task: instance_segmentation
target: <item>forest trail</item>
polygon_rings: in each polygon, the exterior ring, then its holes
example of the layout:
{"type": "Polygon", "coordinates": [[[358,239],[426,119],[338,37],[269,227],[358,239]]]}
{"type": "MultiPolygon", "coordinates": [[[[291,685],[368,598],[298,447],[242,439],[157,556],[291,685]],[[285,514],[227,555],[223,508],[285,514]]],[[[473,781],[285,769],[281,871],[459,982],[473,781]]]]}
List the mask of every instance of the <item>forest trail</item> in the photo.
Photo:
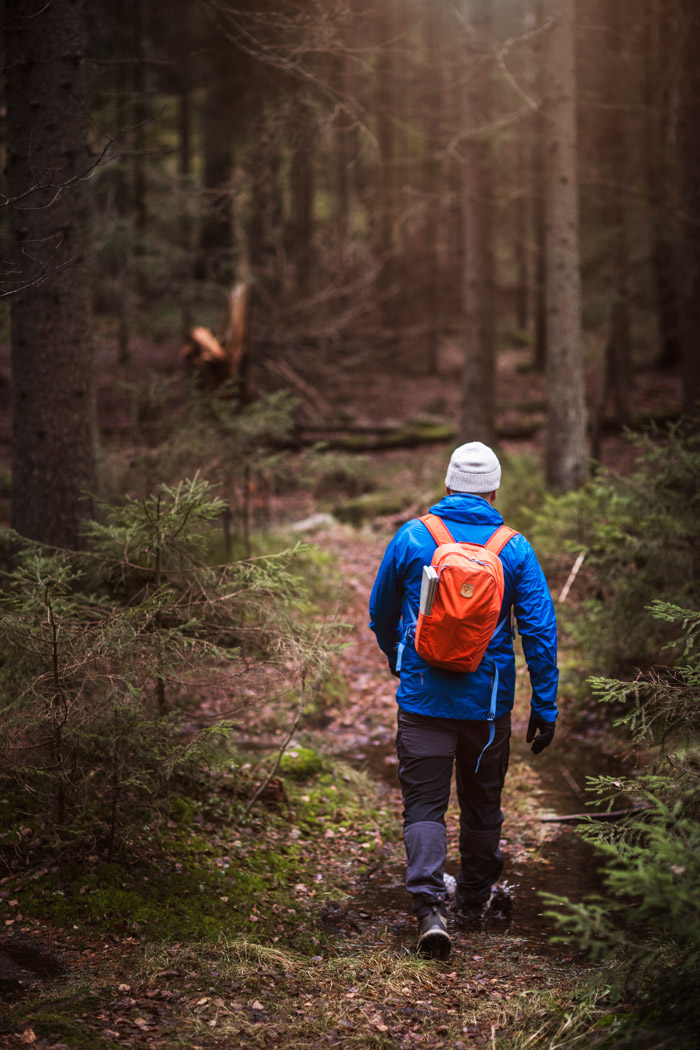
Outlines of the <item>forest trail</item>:
{"type": "MultiPolygon", "coordinates": [[[[453,951],[447,962],[419,961],[414,952],[416,928],[405,889],[400,797],[393,744],[395,717],[394,684],[368,627],[367,601],[376,569],[394,524],[358,530],[337,523],[306,537],[332,556],[343,578],[339,617],[353,626],[338,668],[346,683],[346,701],[327,711],[325,729],[304,729],[287,751],[313,746],[367,774],[349,787],[355,794],[352,819],[322,807],[312,819],[304,813],[304,801],[323,805],[335,789],[302,785],[279,821],[270,823],[263,807],[256,807],[251,828],[199,817],[194,836],[218,873],[215,890],[238,929],[221,930],[213,943],[188,938],[185,931],[154,941],[126,916],[113,916],[110,935],[93,928],[93,920],[63,928],[38,919],[22,928],[27,941],[61,964],[52,979],[30,986],[8,1025],[0,1027],[0,1047],[34,1045],[41,1050],[116,1050],[120,1047],[228,1050],[232,1045],[304,1047],[429,1048],[507,1047],[529,1016],[529,995],[545,992],[564,1007],[578,989],[588,964],[572,947],[547,943],[552,928],[537,894],[544,889],[577,897],[591,885],[586,850],[569,829],[540,821],[543,814],[582,808],[572,789],[572,756],[579,745],[560,734],[550,752],[534,760],[524,743],[526,687],[518,689],[511,765],[504,798],[504,878],[512,888],[514,909],[510,924],[491,921],[478,928],[463,928],[450,916],[453,951]],[[260,871],[263,881],[255,892],[235,888],[249,871],[260,871]],[[296,850],[294,874],[280,877],[274,869],[289,851],[296,850]]],[[[452,804],[447,817],[450,872],[456,873],[457,812],[452,804]]],[[[65,896],[87,890],[64,885],[65,896]]]]}
{"type": "MultiPolygon", "coordinates": [[[[120,1047],[222,1050],[234,1046],[413,1048],[507,1047],[529,1017],[529,996],[546,991],[554,1008],[571,1001],[588,965],[572,946],[548,943],[553,929],[539,895],[543,890],[579,899],[592,885],[591,855],[569,826],[543,822],[542,816],[582,811],[580,792],[587,774],[604,771],[585,738],[559,731],[551,749],[534,758],[524,740],[529,702],[527,672],[519,652],[510,768],[504,794],[504,876],[515,903],[511,919],[467,927],[448,917],[454,950],[447,962],[421,961],[415,955],[416,926],[405,889],[400,797],[395,752],[395,685],[368,625],[368,597],[381,557],[398,519],[384,518],[357,529],[334,521],[302,535],[328,559],[318,571],[335,576],[337,618],[351,626],[335,668],[345,687],[297,735],[287,749],[288,758],[311,748],[333,772],[318,781],[286,782],[288,798],[276,814],[259,802],[243,826],[228,805],[224,780],[190,829],[173,830],[183,854],[182,890],[166,881],[153,920],[133,921],[133,914],[108,909],[83,921],[81,909],[104,890],[98,865],[79,876],[61,876],[60,899],[71,899],[78,918],[65,923],[21,917],[25,900],[39,896],[30,879],[5,880],[1,892],[16,903],[18,944],[36,955],[33,976],[8,1026],[0,1026],[0,1047],[36,1046],[42,1050],[116,1050],[120,1047]],[[157,934],[156,924],[170,913],[172,893],[189,901],[182,929],[171,918],[157,934]],[[213,911],[218,933],[201,935],[213,911]],[[356,781],[342,772],[350,767],[360,772],[356,781]]],[[[274,754],[274,737],[251,717],[239,745],[255,766],[258,756],[274,754]]],[[[453,795],[447,817],[449,873],[457,873],[458,816],[453,795]]],[[[140,879],[137,866],[127,859],[129,878],[140,879]]]]}
{"type": "MultiPolygon", "coordinates": [[[[590,853],[567,825],[542,822],[541,817],[581,811],[585,776],[608,768],[605,759],[594,762],[582,738],[568,739],[561,731],[550,751],[534,757],[524,739],[529,710],[529,681],[518,644],[518,685],[514,712],[510,767],[504,795],[504,878],[514,898],[514,912],[508,925],[495,922],[467,931],[452,919],[453,957],[464,954],[468,960],[476,950],[485,961],[492,952],[496,957],[519,944],[550,959],[559,954],[571,960],[571,952],[548,944],[553,926],[544,915],[539,893],[546,891],[578,898],[591,887],[590,853]]],[[[395,684],[368,624],[368,601],[372,583],[391,532],[368,527],[361,531],[335,525],[314,537],[321,549],[332,551],[343,575],[344,589],[352,595],[342,608],[353,629],[339,669],[347,683],[347,704],[326,730],[329,745],[335,754],[368,771],[385,806],[401,829],[401,801],[394,744],[396,720],[395,684]]],[[[399,833],[396,842],[383,845],[383,854],[357,892],[365,916],[373,916],[375,926],[385,923],[392,947],[412,951],[415,938],[415,922],[410,915],[410,898],[404,888],[404,855],[399,833]]],[[[448,820],[448,873],[456,875],[458,868],[458,814],[454,781],[448,820]]]]}

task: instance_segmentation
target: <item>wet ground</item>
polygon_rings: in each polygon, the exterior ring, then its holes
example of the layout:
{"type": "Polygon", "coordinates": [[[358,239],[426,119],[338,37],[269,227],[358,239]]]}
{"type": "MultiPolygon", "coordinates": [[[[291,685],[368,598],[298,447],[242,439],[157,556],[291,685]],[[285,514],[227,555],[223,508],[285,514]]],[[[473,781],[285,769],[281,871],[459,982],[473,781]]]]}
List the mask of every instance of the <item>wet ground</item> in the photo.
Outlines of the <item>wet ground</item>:
{"type": "Polygon", "coordinates": [[[67,966],[59,956],[38,941],[25,937],[0,939],[0,997],[12,999],[31,991],[38,983],[62,976],[67,972],[67,966]]]}
{"type": "MultiPolygon", "coordinates": [[[[564,957],[571,957],[571,947],[548,944],[555,928],[540,895],[548,892],[577,901],[601,888],[594,850],[576,834],[576,822],[557,822],[554,818],[592,811],[586,791],[587,777],[603,774],[618,775],[623,772],[622,760],[602,753],[592,737],[566,730],[567,719],[563,717],[551,748],[534,757],[524,739],[529,709],[529,685],[523,661],[520,657],[511,746],[511,763],[504,796],[503,852],[505,861],[502,882],[506,884],[514,906],[507,920],[488,921],[471,928],[460,927],[454,917],[450,919],[455,947],[468,947],[485,937],[493,937],[564,957]],[[526,820],[511,806],[519,791],[527,791],[529,802],[526,820]]],[[[345,564],[353,566],[344,579],[355,593],[351,606],[355,627],[342,669],[348,685],[348,707],[335,715],[325,734],[328,750],[369,774],[401,827],[401,805],[394,745],[396,708],[394,682],[367,624],[366,601],[387,537],[345,530],[341,538],[332,527],[315,537],[320,546],[342,550],[345,564]]],[[[412,948],[415,928],[405,887],[403,847],[400,842],[386,847],[380,862],[368,874],[361,889],[346,910],[346,920],[394,947],[412,948]]],[[[448,815],[448,874],[457,875],[455,806],[448,815]]],[[[565,696],[559,706],[566,708],[565,696]]]]}
{"type": "MultiPolygon", "coordinates": [[[[571,948],[548,943],[555,930],[553,920],[547,916],[541,894],[547,893],[578,900],[601,888],[594,850],[576,833],[575,824],[551,822],[551,818],[590,811],[576,780],[604,772],[620,772],[620,763],[613,758],[591,755],[569,743],[549,754],[536,757],[539,785],[536,790],[538,808],[547,827],[544,840],[520,838],[513,850],[508,838],[510,822],[507,811],[503,831],[504,872],[499,886],[505,889],[512,903],[512,911],[485,912],[484,921],[467,923],[450,911],[449,920],[454,941],[482,936],[502,937],[560,955],[571,956],[571,948]]],[[[398,847],[390,851],[376,871],[370,871],[362,889],[342,915],[354,926],[374,927],[392,947],[410,945],[415,925],[410,913],[410,896],[405,892],[402,848],[398,847]]],[[[343,754],[344,758],[382,782],[387,804],[395,806],[398,793],[397,764],[392,742],[375,740],[343,754]]],[[[531,758],[528,746],[514,737],[512,762],[529,762],[531,758]]],[[[456,877],[459,865],[454,855],[448,858],[447,872],[456,877]]]]}

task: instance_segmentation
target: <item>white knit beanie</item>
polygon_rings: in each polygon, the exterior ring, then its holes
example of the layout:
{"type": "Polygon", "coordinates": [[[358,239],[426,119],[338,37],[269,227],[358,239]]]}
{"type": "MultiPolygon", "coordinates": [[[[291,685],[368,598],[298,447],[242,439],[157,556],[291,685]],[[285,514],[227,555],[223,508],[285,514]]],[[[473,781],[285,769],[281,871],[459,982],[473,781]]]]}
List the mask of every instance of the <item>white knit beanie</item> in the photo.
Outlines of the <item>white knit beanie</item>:
{"type": "Polygon", "coordinates": [[[501,470],[499,461],[492,449],[480,442],[469,442],[458,447],[452,454],[445,478],[445,485],[454,492],[469,493],[487,493],[497,490],[500,484],[501,470]]]}

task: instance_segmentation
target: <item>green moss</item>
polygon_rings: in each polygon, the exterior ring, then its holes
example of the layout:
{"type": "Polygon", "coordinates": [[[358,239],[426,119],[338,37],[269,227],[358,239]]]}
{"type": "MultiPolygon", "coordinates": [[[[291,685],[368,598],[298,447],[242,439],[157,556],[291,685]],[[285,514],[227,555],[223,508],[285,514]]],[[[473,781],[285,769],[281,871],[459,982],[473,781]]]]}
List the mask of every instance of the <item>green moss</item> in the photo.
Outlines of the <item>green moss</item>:
{"type": "Polygon", "coordinates": [[[340,502],[334,505],[333,510],[334,515],[342,522],[356,526],[360,526],[366,521],[379,517],[394,514],[399,514],[408,505],[409,497],[405,492],[385,492],[369,493],[358,497],[340,502]]]}
{"type": "Polygon", "coordinates": [[[39,1038],[44,1037],[49,1038],[53,1041],[59,1041],[67,1046],[72,1050],[99,1050],[103,1048],[111,1050],[124,1044],[105,1039],[79,1022],[57,1013],[47,1012],[32,1020],[32,1029],[39,1038]]]}
{"type": "Polygon", "coordinates": [[[456,435],[456,429],[453,425],[431,419],[418,419],[391,430],[347,435],[340,438],[335,438],[329,443],[336,447],[355,452],[400,448],[410,448],[425,444],[452,442],[456,435]]]}
{"type": "Polygon", "coordinates": [[[516,348],[521,349],[529,347],[532,341],[529,333],[523,330],[516,328],[509,328],[500,333],[499,338],[499,345],[510,348],[516,348]]]}
{"type": "Polygon", "coordinates": [[[306,474],[315,494],[322,499],[330,493],[352,497],[375,489],[377,484],[373,465],[363,456],[319,448],[310,453],[307,460],[306,474]]]}
{"type": "Polygon", "coordinates": [[[71,1050],[118,1050],[123,1044],[102,1037],[75,1018],[84,1015],[93,1015],[99,1010],[100,996],[94,993],[76,995],[74,991],[70,994],[52,995],[37,1003],[36,999],[19,1003],[13,1008],[9,1019],[13,1030],[21,1032],[25,1028],[30,1028],[38,1039],[64,1044],[71,1050]]]}
{"type": "Polygon", "coordinates": [[[248,864],[227,871],[188,860],[187,867],[158,869],[154,866],[129,867],[119,863],[103,863],[90,867],[78,864],[64,866],[57,872],[43,876],[31,883],[31,889],[19,888],[18,895],[24,913],[67,926],[87,924],[100,931],[136,934],[146,941],[187,938],[206,941],[252,928],[246,917],[246,902],[265,888],[265,873],[270,871],[269,855],[248,858],[248,864]]]}
{"type": "Polygon", "coordinates": [[[190,799],[177,797],[171,800],[170,807],[170,819],[184,827],[189,827],[193,823],[195,808],[195,803],[190,799]]]}
{"type": "Polygon", "coordinates": [[[324,769],[324,761],[313,749],[304,747],[297,747],[286,752],[282,757],[280,764],[281,771],[284,776],[297,781],[307,781],[319,773],[324,769]]]}

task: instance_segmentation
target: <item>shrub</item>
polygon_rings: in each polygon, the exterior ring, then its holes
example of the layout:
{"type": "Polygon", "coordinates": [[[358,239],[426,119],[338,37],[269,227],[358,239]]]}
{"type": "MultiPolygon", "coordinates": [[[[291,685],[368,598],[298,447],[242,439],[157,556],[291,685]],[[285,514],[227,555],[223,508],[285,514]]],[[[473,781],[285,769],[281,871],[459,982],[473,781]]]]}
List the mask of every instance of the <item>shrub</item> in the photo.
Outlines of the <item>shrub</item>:
{"type": "Polygon", "coordinates": [[[24,545],[0,598],[0,637],[5,658],[0,669],[0,770],[62,839],[103,843],[111,855],[119,828],[147,816],[152,819],[187,778],[197,777],[204,768],[232,761],[231,722],[216,718],[213,725],[197,729],[182,709],[189,698],[225,699],[230,714],[243,711],[242,692],[256,693],[247,683],[260,663],[277,664],[289,675],[304,678],[323,665],[329,651],[326,625],[305,624],[300,615],[308,616],[304,586],[291,569],[295,551],[222,565],[207,564],[213,530],[222,506],[207,483],[195,478],[141,501],[128,500],[121,507],[103,507],[103,522],[90,525],[88,550],[80,554],[24,545]]]}
{"type": "Polygon", "coordinates": [[[601,856],[606,894],[577,903],[547,896],[565,936],[575,938],[596,957],[609,961],[604,979],[612,982],[635,1006],[625,1029],[643,1029],[640,1046],[654,1029],[658,1047],[696,1045],[700,1035],[700,691],[700,614],[658,602],[651,610],[655,619],[678,626],[682,634],[676,665],[663,674],[640,675],[635,683],[595,678],[591,683],[601,702],[613,702],[621,711],[616,723],[627,726],[636,745],[663,744],[655,769],[635,779],[591,778],[590,788],[613,804],[620,794],[631,804],[630,816],[617,823],[602,825],[592,820],[583,830],[601,856]]]}
{"type": "Polygon", "coordinates": [[[586,558],[575,587],[584,600],[573,625],[574,636],[599,673],[626,676],[657,661],[664,644],[674,636],[675,625],[662,619],[650,620],[645,608],[654,600],[668,600],[696,610],[700,605],[700,436],[675,428],[665,435],[655,432],[631,439],[640,451],[634,468],[627,476],[603,470],[580,491],[562,496],[547,495],[541,510],[533,512],[528,534],[542,558],[550,579],[563,581],[577,551],[586,550],[586,558]]]}

